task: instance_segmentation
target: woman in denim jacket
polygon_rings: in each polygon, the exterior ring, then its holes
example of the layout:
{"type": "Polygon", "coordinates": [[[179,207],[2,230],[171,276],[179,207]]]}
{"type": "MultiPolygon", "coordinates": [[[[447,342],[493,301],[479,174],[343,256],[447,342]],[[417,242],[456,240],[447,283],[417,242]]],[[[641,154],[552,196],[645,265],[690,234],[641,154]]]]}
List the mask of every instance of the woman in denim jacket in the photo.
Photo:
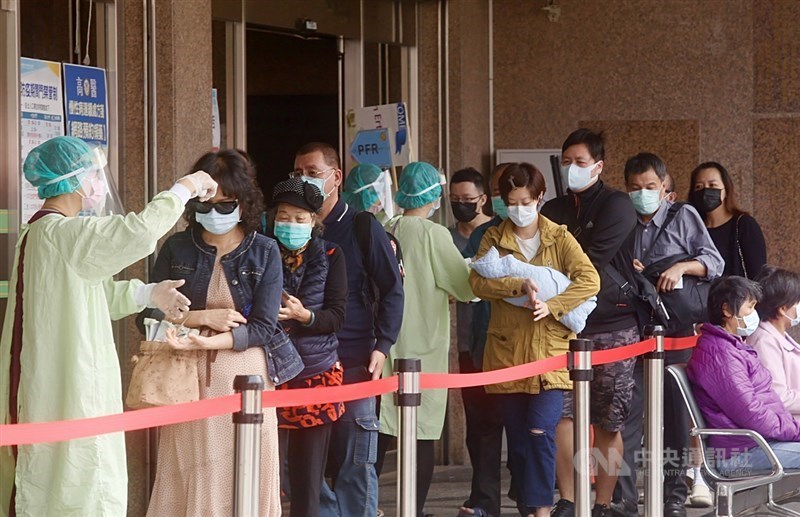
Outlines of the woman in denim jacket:
{"type": "MultiPolygon", "coordinates": [[[[244,157],[234,149],[205,154],[191,170],[206,170],[219,184],[219,193],[206,203],[190,203],[185,214],[189,227],[166,241],[159,253],[152,279],[183,279],[187,282],[179,289],[193,302],[184,320],[174,322],[201,330],[200,335],[169,342],[177,348],[201,350],[199,365],[200,398],[212,398],[232,394],[234,376],[244,374],[259,374],[265,379],[267,391],[292,378],[304,367],[292,344],[276,336],[282,284],[281,257],[275,241],[256,233],[263,202],[252,168],[244,157]]],[[[221,416],[162,428],[159,445],[157,476],[147,515],[230,515],[232,511],[234,436],[229,417],[221,416]]],[[[261,483],[259,516],[280,516],[277,416],[273,408],[265,408],[262,430],[261,483]]]]}

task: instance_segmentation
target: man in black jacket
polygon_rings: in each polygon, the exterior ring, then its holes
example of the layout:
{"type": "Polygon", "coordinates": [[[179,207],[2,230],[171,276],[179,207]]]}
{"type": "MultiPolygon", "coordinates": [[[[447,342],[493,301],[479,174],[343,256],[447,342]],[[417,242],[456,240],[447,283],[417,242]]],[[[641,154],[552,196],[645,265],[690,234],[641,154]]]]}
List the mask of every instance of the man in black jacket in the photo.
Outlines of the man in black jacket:
{"type": "MultiPolygon", "coordinates": [[[[640,341],[640,337],[633,297],[628,280],[633,257],[627,243],[636,223],[636,212],[628,195],[604,185],[600,178],[604,164],[604,143],[601,135],[586,129],[578,129],[568,136],[562,147],[562,175],[569,188],[567,195],[549,201],[542,209],[542,215],[557,223],[566,225],[590,259],[601,277],[601,285],[596,308],[589,317],[581,337],[594,341],[594,350],[612,349],[640,341]]],[[[595,431],[593,455],[599,467],[596,476],[596,502],[591,517],[611,516],[610,504],[617,477],[625,466],[622,461],[623,447],[621,430],[630,409],[635,358],[594,367],[594,378],[592,382],[591,419],[595,431]]],[[[557,477],[561,498],[553,509],[553,516],[573,516],[574,512],[572,392],[567,392],[564,398],[564,412],[557,431],[557,477]]]]}

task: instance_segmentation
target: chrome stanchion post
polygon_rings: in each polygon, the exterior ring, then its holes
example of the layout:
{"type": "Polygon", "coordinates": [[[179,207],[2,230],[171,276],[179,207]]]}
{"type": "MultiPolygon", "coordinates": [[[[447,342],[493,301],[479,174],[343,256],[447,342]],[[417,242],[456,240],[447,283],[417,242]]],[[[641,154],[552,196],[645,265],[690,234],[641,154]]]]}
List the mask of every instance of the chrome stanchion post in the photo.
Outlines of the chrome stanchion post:
{"type": "Polygon", "coordinates": [[[421,369],[421,359],[394,359],[394,370],[398,375],[398,390],[395,394],[395,404],[398,410],[399,421],[397,483],[397,498],[396,513],[397,517],[416,517],[417,493],[416,479],[417,461],[417,409],[421,403],[421,398],[419,378],[421,369]]]}
{"type": "Polygon", "coordinates": [[[664,395],[664,328],[660,326],[648,326],[644,328],[645,339],[656,337],[656,349],[644,356],[644,387],[645,391],[644,440],[645,468],[645,517],[660,517],[663,513],[663,469],[664,453],[663,430],[664,395]]]}
{"type": "Polygon", "coordinates": [[[262,397],[264,382],[260,375],[240,375],[235,377],[234,384],[234,390],[241,393],[242,401],[242,409],[238,412],[233,414],[233,422],[235,426],[235,452],[233,510],[234,517],[248,517],[258,515],[259,510],[261,448],[261,427],[263,422],[262,397]]]}
{"type": "Polygon", "coordinates": [[[591,471],[590,428],[590,383],[593,377],[591,354],[592,350],[592,341],[585,339],[572,339],[569,344],[568,364],[570,372],[570,378],[573,382],[573,399],[574,461],[575,515],[585,516],[591,514],[591,471]]]}

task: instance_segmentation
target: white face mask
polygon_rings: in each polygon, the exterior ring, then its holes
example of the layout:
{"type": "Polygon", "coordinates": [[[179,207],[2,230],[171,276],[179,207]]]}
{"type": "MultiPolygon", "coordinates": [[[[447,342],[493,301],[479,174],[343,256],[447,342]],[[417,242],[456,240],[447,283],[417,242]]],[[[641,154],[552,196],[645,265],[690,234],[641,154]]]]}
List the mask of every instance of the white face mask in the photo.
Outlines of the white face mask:
{"type": "Polygon", "coordinates": [[[760,319],[757,311],[753,310],[751,313],[743,317],[735,317],[737,321],[737,334],[742,337],[747,337],[751,335],[757,328],[760,322],[760,319]],[[744,323],[745,327],[738,327],[740,319],[744,323]]]}
{"type": "Polygon", "coordinates": [[[439,208],[440,208],[441,204],[441,198],[437,198],[433,203],[433,205],[428,214],[427,217],[428,218],[432,217],[439,208]]]}
{"type": "Polygon", "coordinates": [[[537,204],[530,205],[508,206],[508,217],[517,227],[524,228],[529,226],[537,219],[538,215],[537,204]]]}
{"type": "Polygon", "coordinates": [[[792,327],[796,326],[800,324],[800,303],[798,303],[795,307],[796,314],[794,318],[790,318],[788,315],[784,315],[786,318],[790,320],[790,326],[792,327]]]}
{"type": "Polygon", "coordinates": [[[573,191],[581,191],[595,182],[599,176],[592,177],[591,173],[597,166],[601,162],[597,162],[586,167],[581,167],[574,163],[570,164],[566,169],[569,189],[573,191]]]}
{"type": "Polygon", "coordinates": [[[86,175],[82,181],[81,188],[77,191],[82,199],[82,213],[98,215],[103,213],[105,203],[108,189],[101,176],[95,170],[86,175]]]}

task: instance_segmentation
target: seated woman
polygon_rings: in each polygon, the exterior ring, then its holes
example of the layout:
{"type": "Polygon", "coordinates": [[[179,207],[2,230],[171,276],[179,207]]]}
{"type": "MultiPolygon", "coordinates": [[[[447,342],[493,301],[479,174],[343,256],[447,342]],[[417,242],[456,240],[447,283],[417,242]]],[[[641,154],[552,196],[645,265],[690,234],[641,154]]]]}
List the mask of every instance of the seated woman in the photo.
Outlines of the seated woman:
{"type": "MultiPolygon", "coordinates": [[[[562,317],[599,292],[600,279],[588,256],[567,229],[539,215],[538,207],[546,188],[542,172],[526,162],[507,165],[499,181],[500,194],[508,208],[508,220],[486,231],[476,258],[482,257],[494,246],[502,256],[510,255],[526,263],[552,268],[566,275],[572,281],[566,290],[544,302],[536,297],[537,285],[530,279],[508,277],[492,279],[481,277],[474,269],[470,275],[470,283],[477,296],[491,303],[491,313],[483,365],[484,371],[496,370],[565,354],[575,333],[561,323],[562,317]],[[512,305],[503,299],[529,295],[528,307],[512,305]]],[[[555,431],[562,414],[564,390],[572,390],[572,384],[565,368],[522,380],[487,386],[487,393],[496,395],[502,411],[508,440],[509,466],[517,492],[517,505],[521,516],[548,517],[553,500],[555,477],[555,431]]]]}
{"type": "Polygon", "coordinates": [[[756,350],[762,365],[771,373],[773,381],[772,388],[778,395],[786,408],[796,418],[800,419],[800,345],[786,332],[789,328],[800,324],[800,274],[795,272],[764,265],[757,279],[764,293],[757,307],[761,320],[758,329],[747,339],[747,343],[756,350]]]}
{"type": "MultiPolygon", "coordinates": [[[[279,244],[283,265],[283,295],[279,318],[301,356],[305,368],[296,378],[281,386],[280,389],[311,388],[342,385],[343,369],[337,355],[338,341],[336,334],[343,325],[347,300],[347,276],[344,256],[340,249],[316,236],[319,232],[317,214],[322,206],[323,196],[317,187],[297,177],[276,184],[273,195],[274,221],[273,232],[279,244]]],[[[288,474],[291,499],[291,517],[316,516],[319,512],[320,492],[323,483],[332,425],[344,412],[344,403],[327,403],[307,406],[278,408],[279,428],[288,430],[288,474]]]]}
{"type": "MultiPolygon", "coordinates": [[[[265,352],[276,330],[282,286],[280,252],[275,241],[256,233],[263,202],[250,165],[236,149],[205,154],[190,170],[206,170],[219,184],[219,192],[206,203],[190,202],[184,216],[189,224],[187,229],[170,237],[161,248],[152,276],[153,282],[167,279],[186,280],[180,290],[193,302],[187,316],[173,321],[201,331],[201,335],[179,340],[173,337],[170,341],[175,348],[203,350],[198,363],[200,399],[234,394],[233,382],[236,375],[257,374],[264,378],[267,390],[297,374],[302,367],[297,351],[288,344],[265,352]]],[[[234,431],[229,415],[162,427],[160,435],[156,479],[148,510],[150,516],[175,515],[231,515],[234,462],[234,431]]],[[[259,516],[277,516],[281,513],[279,483],[277,419],[275,409],[265,408],[262,430],[261,483],[259,516]]]]}
{"type": "MultiPolygon", "coordinates": [[[[750,429],[759,433],[769,442],[785,469],[800,469],[800,421],[792,415],[772,388],[772,378],[768,370],[759,362],[758,355],[742,338],[749,336],[759,327],[759,317],[754,308],[761,298],[761,288],[754,282],[738,276],[727,276],[717,280],[712,285],[708,299],[709,322],[701,326],[701,334],[687,367],[687,375],[694,388],[695,398],[709,428],[726,429],[750,429]]],[[[732,436],[712,436],[709,440],[711,448],[724,451],[724,459],[716,466],[720,471],[739,475],[744,470],[770,470],[770,465],[765,454],[748,437],[732,436]]]]}

